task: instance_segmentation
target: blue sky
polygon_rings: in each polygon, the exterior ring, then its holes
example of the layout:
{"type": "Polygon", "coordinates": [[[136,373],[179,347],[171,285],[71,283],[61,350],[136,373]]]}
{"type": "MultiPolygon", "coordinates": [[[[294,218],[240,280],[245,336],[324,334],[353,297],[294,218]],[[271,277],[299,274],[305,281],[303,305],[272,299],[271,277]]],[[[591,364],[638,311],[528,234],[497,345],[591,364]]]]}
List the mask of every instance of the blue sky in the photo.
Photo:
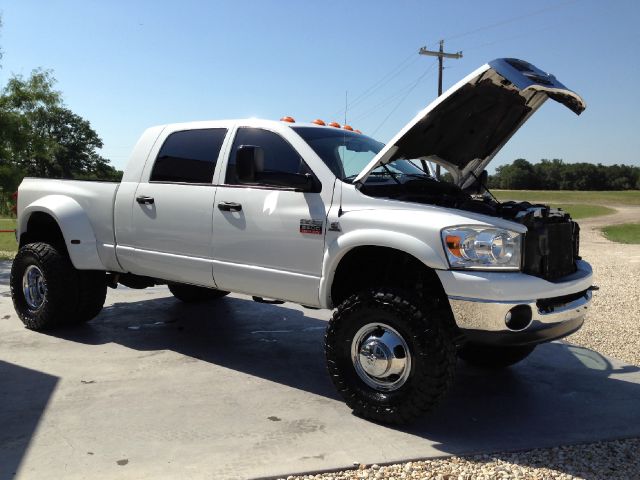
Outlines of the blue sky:
{"type": "Polygon", "coordinates": [[[437,74],[435,59],[416,54],[422,45],[433,49],[442,37],[447,51],[463,51],[463,59],[445,61],[444,89],[490,59],[509,56],[524,59],[553,74],[585,98],[588,108],[580,117],[550,101],[512,139],[494,161],[491,167],[523,157],[535,162],[542,158],[561,158],[568,162],[621,163],[640,165],[640,91],[640,2],[635,0],[515,1],[340,1],[194,1],[0,0],[0,11],[4,24],[0,34],[0,45],[4,53],[0,78],[2,86],[10,74],[28,74],[36,66],[53,70],[68,107],[89,120],[105,142],[103,154],[123,169],[129,152],[141,132],[150,125],[191,120],[252,117],[274,118],[291,115],[300,121],[344,119],[345,90],[353,103],[347,114],[349,124],[385,142],[436,96],[437,74]]]}

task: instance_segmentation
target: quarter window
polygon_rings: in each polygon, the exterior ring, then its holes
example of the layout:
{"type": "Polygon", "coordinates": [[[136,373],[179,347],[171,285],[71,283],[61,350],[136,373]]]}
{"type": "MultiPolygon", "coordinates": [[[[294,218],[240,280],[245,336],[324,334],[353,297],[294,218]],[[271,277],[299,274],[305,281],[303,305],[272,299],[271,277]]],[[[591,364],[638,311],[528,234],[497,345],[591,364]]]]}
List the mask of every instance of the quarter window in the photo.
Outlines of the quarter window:
{"type": "MultiPolygon", "coordinates": [[[[312,173],[301,157],[291,145],[278,134],[262,129],[245,127],[247,128],[241,128],[237,131],[228,163],[226,175],[226,183],[233,185],[239,184],[236,174],[236,154],[239,147],[245,145],[257,146],[262,148],[264,153],[263,163],[261,166],[261,173],[265,179],[269,177],[269,174],[278,173],[301,174],[312,173]]],[[[266,184],[266,182],[260,182],[266,184]]]]}
{"type": "Polygon", "coordinates": [[[211,183],[217,161],[227,130],[219,128],[220,129],[202,129],[181,131],[173,133],[167,137],[158,155],[150,177],[150,182],[201,183],[211,183]]]}

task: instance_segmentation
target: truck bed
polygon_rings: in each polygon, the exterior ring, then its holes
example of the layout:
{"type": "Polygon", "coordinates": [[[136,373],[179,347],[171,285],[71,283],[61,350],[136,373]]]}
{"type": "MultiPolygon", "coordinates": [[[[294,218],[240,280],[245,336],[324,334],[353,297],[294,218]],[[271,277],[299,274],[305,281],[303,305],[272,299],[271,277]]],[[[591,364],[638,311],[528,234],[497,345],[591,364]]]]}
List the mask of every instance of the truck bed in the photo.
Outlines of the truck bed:
{"type": "Polygon", "coordinates": [[[18,236],[27,229],[28,216],[22,214],[26,207],[36,202],[45,206],[49,203],[53,205],[61,196],[69,197],[78,204],[85,213],[95,235],[96,247],[106,270],[117,265],[111,265],[115,259],[112,252],[115,245],[114,222],[114,202],[120,183],[114,182],[67,180],[34,178],[25,178],[18,189],[18,221],[17,230],[18,236]]]}

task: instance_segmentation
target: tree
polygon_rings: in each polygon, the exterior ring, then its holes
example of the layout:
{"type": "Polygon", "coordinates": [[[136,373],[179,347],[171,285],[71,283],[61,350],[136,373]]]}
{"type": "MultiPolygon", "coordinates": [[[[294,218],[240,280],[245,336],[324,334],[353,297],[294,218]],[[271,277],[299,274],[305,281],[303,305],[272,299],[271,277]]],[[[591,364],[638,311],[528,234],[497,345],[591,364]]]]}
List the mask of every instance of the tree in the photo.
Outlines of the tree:
{"type": "Polygon", "coordinates": [[[109,161],[99,155],[96,150],[103,146],[103,142],[88,121],[73,112],[63,104],[60,92],[54,90],[55,80],[50,71],[36,70],[27,78],[18,75],[10,78],[0,97],[0,165],[11,165],[20,169],[27,175],[55,178],[85,178],[110,180],[119,178],[119,172],[109,165],[109,161]]]}
{"type": "Polygon", "coordinates": [[[601,164],[579,163],[568,164],[559,159],[548,160],[544,159],[538,164],[532,165],[524,159],[517,159],[510,165],[499,166],[496,170],[496,174],[490,177],[489,188],[521,189],[570,190],[619,190],[640,189],[640,167],[616,164],[607,166],[601,164]]]}
{"type": "Polygon", "coordinates": [[[521,158],[516,160],[510,165],[505,165],[497,167],[496,172],[497,182],[497,188],[508,189],[524,189],[537,188],[538,182],[533,166],[526,160],[521,158]]]}

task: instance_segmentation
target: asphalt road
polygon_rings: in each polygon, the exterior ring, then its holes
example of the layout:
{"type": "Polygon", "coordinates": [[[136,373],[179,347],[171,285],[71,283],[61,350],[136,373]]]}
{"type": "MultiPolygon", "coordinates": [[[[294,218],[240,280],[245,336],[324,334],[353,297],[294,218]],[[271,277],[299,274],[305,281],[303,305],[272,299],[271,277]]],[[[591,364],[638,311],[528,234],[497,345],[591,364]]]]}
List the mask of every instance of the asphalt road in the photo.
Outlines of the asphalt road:
{"type": "Polygon", "coordinates": [[[518,367],[492,374],[460,364],[454,389],[441,409],[408,428],[390,428],[359,419],[340,401],[325,371],[322,347],[323,330],[329,314],[292,305],[274,306],[256,304],[246,297],[232,296],[205,305],[185,305],[174,299],[164,286],[140,291],[123,288],[110,290],[105,311],[87,325],[46,334],[24,330],[12,307],[7,284],[9,262],[0,263],[0,478],[67,478],[252,478],[348,467],[355,463],[382,463],[455,454],[502,451],[640,435],[640,368],[603,357],[592,350],[560,343],[544,345],[518,367]]]}

